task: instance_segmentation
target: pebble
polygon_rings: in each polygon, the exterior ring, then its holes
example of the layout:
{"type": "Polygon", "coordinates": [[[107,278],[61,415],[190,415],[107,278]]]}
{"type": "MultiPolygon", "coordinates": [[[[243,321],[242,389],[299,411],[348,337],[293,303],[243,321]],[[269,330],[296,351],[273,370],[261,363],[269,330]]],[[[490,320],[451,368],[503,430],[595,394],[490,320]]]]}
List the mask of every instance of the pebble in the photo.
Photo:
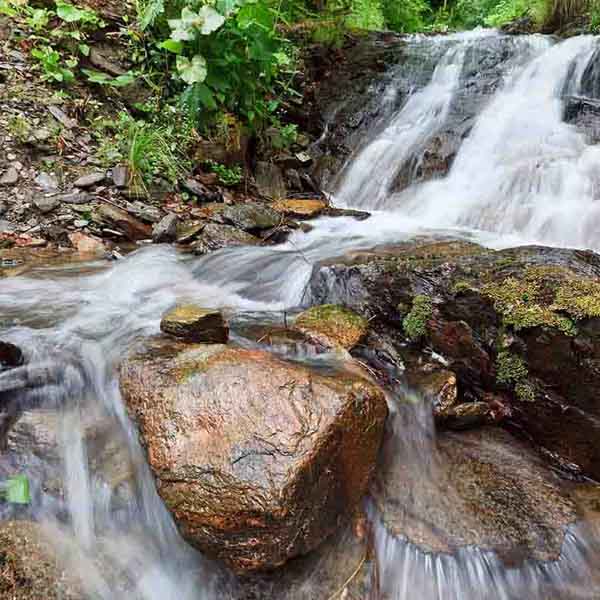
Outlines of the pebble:
{"type": "Polygon", "coordinates": [[[91,199],[90,194],[85,192],[73,191],[58,197],[62,203],[69,204],[79,205],[88,203],[91,199]]]}
{"type": "Polygon", "coordinates": [[[89,221],[87,220],[75,220],[73,224],[76,228],[83,228],[89,225],[89,221]]]}
{"type": "Polygon", "coordinates": [[[34,180],[37,185],[46,191],[53,191],[58,189],[58,183],[57,179],[53,176],[47,173],[41,172],[34,180]]]}
{"type": "Polygon", "coordinates": [[[19,179],[19,172],[13,167],[9,167],[0,178],[0,185],[13,185],[17,183],[19,179]]]}
{"type": "Polygon", "coordinates": [[[74,183],[74,186],[78,188],[88,188],[103,182],[107,175],[103,172],[94,172],[96,173],[91,173],[78,178],[74,183]]]}
{"type": "Polygon", "coordinates": [[[49,213],[55,209],[60,205],[60,202],[56,196],[39,196],[34,198],[33,202],[37,209],[43,214],[49,213]]]}

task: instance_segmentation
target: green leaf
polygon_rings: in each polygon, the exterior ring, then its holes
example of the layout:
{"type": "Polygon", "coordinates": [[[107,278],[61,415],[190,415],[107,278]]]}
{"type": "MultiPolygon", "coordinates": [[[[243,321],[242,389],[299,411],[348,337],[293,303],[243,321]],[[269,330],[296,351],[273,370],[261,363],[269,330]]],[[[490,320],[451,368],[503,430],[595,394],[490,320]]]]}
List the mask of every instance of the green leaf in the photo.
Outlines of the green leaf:
{"type": "Polygon", "coordinates": [[[183,50],[183,44],[181,41],[177,41],[173,39],[168,39],[159,44],[159,48],[164,49],[175,54],[181,54],[183,50]]]}
{"type": "Polygon", "coordinates": [[[149,0],[146,4],[142,13],[140,20],[140,28],[143,30],[147,29],[149,26],[153,25],[156,20],[160,15],[164,13],[165,8],[164,4],[164,0],[149,0]]]}
{"type": "Polygon", "coordinates": [[[29,504],[31,500],[29,482],[26,476],[19,475],[8,479],[6,483],[5,490],[6,500],[8,503],[24,505],[29,504]]]}
{"type": "Polygon", "coordinates": [[[86,44],[83,43],[78,45],[78,47],[81,54],[87,57],[89,56],[90,52],[90,46],[86,44]]]}
{"type": "Polygon", "coordinates": [[[83,11],[76,7],[61,0],[57,0],[56,4],[57,10],[57,16],[62,20],[69,23],[77,22],[83,20],[85,11],[83,11]]]}
{"type": "Polygon", "coordinates": [[[193,57],[191,61],[187,58],[183,56],[177,56],[176,64],[179,75],[182,80],[189,84],[200,83],[204,82],[207,76],[207,65],[206,60],[202,55],[198,54],[193,57]]]}
{"type": "Polygon", "coordinates": [[[197,89],[196,92],[200,101],[207,109],[212,110],[216,110],[218,107],[214,97],[213,93],[208,86],[202,83],[197,85],[197,89]]]}

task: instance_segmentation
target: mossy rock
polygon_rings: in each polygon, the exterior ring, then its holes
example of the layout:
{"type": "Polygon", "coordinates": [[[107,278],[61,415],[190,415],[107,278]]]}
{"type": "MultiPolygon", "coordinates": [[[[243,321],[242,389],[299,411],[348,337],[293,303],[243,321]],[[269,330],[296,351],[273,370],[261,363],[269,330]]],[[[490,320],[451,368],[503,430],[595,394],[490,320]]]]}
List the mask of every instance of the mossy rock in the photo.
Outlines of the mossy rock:
{"type": "Polygon", "coordinates": [[[161,321],[161,328],[163,332],[184,340],[197,343],[210,343],[219,344],[228,342],[229,328],[220,311],[203,308],[190,304],[178,306],[164,315],[161,321]]]}
{"type": "Polygon", "coordinates": [[[364,338],[368,329],[368,321],[354,312],[340,305],[321,305],[309,309],[298,316],[295,322],[295,328],[305,334],[316,339],[327,346],[341,347],[347,350],[351,350],[364,338]]]}

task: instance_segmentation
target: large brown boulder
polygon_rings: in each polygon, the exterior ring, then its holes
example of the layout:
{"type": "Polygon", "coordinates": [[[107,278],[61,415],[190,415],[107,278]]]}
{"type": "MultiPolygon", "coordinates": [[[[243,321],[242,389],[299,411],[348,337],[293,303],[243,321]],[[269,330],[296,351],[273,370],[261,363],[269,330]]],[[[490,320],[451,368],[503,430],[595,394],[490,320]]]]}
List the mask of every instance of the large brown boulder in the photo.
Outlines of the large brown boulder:
{"type": "Polygon", "coordinates": [[[221,559],[238,572],[275,568],[293,557],[307,553],[336,530],[341,520],[348,515],[362,498],[374,468],[387,413],[384,395],[377,387],[353,373],[324,374],[276,358],[266,352],[216,346],[172,346],[147,351],[127,361],[121,368],[121,386],[128,408],[137,421],[157,483],[158,492],[172,512],[186,540],[209,555],[221,559]]]}
{"type": "Polygon", "coordinates": [[[403,355],[405,347],[439,357],[439,365],[456,373],[459,393],[455,406],[439,413],[448,422],[477,422],[502,419],[521,430],[565,466],[600,478],[600,266],[600,257],[595,253],[533,246],[497,251],[459,240],[421,238],[390,248],[356,253],[316,266],[310,286],[310,301],[314,304],[341,303],[369,320],[370,330],[403,355]],[[464,403],[489,403],[488,412],[482,404],[467,407],[464,403]]]}

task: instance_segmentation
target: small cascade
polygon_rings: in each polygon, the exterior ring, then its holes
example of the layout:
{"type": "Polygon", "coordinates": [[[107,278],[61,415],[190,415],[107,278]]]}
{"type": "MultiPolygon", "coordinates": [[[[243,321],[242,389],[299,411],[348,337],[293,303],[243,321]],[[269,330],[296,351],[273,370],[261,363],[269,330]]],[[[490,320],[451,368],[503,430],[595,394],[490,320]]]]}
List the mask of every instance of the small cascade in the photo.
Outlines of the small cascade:
{"type": "Polygon", "coordinates": [[[576,94],[580,91],[583,74],[597,47],[597,40],[592,37],[577,37],[553,46],[534,60],[498,94],[480,116],[472,133],[461,147],[448,177],[409,190],[390,199],[396,209],[409,214],[432,227],[451,225],[506,234],[518,234],[525,240],[560,246],[599,248],[598,228],[600,221],[600,190],[597,166],[600,159],[600,149],[586,141],[585,133],[564,122],[564,93],[576,94]]]}

